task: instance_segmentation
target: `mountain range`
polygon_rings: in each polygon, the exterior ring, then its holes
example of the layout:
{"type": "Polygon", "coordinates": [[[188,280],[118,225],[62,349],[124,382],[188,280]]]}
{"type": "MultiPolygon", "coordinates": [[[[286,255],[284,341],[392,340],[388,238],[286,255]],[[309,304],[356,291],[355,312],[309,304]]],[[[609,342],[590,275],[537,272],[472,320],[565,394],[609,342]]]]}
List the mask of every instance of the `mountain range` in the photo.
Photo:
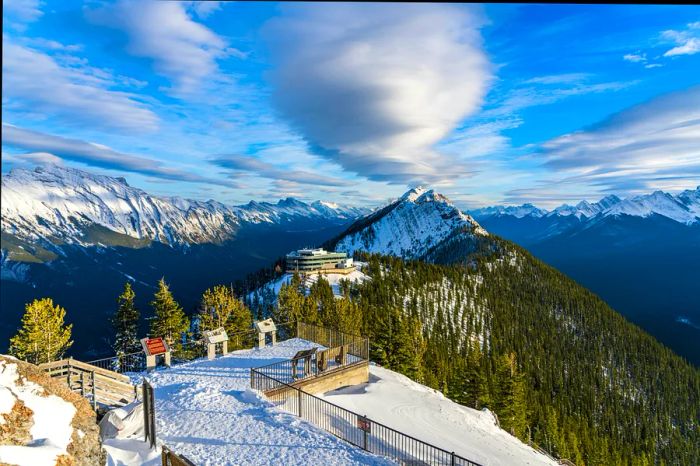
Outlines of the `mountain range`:
{"type": "Polygon", "coordinates": [[[137,304],[146,314],[157,280],[164,276],[172,287],[176,297],[188,312],[194,312],[204,289],[215,284],[230,284],[271,263],[292,249],[318,244],[340,233],[359,216],[370,210],[319,201],[308,204],[292,198],[273,203],[255,201],[238,207],[217,202],[155,196],[129,185],[124,179],[94,174],[83,170],[48,165],[31,170],[17,169],[2,175],[2,225],[0,268],[3,292],[0,297],[3,317],[0,323],[0,341],[6,342],[15,330],[25,303],[39,297],[49,296],[66,308],[76,333],[93,335],[75,342],[75,356],[90,358],[111,354],[107,338],[111,330],[108,320],[115,308],[115,301],[125,281],[131,281],[137,294],[137,304]]]}
{"type": "Polygon", "coordinates": [[[142,308],[146,309],[156,281],[164,275],[187,310],[194,311],[202,291],[215,283],[232,283],[266,266],[294,248],[321,244],[353,253],[360,250],[440,263],[458,262],[475,250],[490,250],[489,235],[493,234],[512,240],[597,293],[618,310],[696,364],[700,364],[700,355],[695,346],[700,318],[700,299],[694,291],[700,254],[700,188],[675,195],[660,192],[623,199],[610,195],[594,203],[583,201],[574,206],[564,205],[550,211],[527,204],[520,206],[497,206],[463,212],[438,192],[418,186],[394,201],[373,211],[320,201],[305,203],[289,197],[276,203],[256,202],[234,206],[218,202],[156,196],[129,185],[125,179],[93,174],[82,170],[50,165],[30,170],[16,169],[2,176],[2,228],[0,260],[3,288],[1,302],[5,318],[0,326],[0,337],[9,337],[26,301],[48,293],[72,311],[78,327],[97,326],[103,336],[80,350],[95,355],[108,349],[102,340],[109,330],[106,318],[113,312],[114,300],[125,280],[133,281],[142,308]]]}
{"type": "Polygon", "coordinates": [[[636,196],[623,199],[615,195],[609,195],[594,203],[583,200],[573,206],[564,204],[550,211],[539,208],[529,203],[518,206],[495,206],[469,210],[470,214],[477,218],[508,216],[518,218],[528,217],[533,218],[573,217],[583,222],[598,217],[617,217],[623,215],[646,218],[656,215],[662,216],[683,224],[689,225],[700,222],[700,185],[694,190],[686,190],[676,195],[660,191],[656,191],[650,194],[636,196]]]}
{"type": "Polygon", "coordinates": [[[221,243],[234,238],[239,230],[251,225],[292,225],[303,220],[313,222],[323,219],[337,223],[343,223],[366,213],[366,209],[347,207],[320,201],[307,204],[290,197],[275,204],[252,201],[245,205],[233,206],[210,200],[205,202],[174,197],[160,197],[151,195],[140,189],[129,186],[125,179],[91,174],[85,171],[49,165],[32,170],[16,169],[2,177],[2,231],[20,240],[36,243],[59,254],[63,244],[87,246],[100,244],[102,239],[90,233],[96,227],[107,229],[119,236],[126,236],[138,242],[158,242],[175,246],[188,244],[221,243]]]}

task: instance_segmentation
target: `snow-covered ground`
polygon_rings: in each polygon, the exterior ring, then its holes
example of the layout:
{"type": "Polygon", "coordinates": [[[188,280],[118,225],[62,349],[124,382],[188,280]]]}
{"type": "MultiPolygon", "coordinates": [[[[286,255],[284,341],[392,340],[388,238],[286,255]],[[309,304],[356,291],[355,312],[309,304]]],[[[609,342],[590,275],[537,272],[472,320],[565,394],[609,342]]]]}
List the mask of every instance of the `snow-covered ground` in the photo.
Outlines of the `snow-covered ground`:
{"type": "MultiPolygon", "coordinates": [[[[317,345],[300,339],[292,339],[261,349],[241,350],[211,361],[201,360],[157,371],[146,376],[155,388],[157,435],[159,441],[199,465],[262,465],[273,464],[298,465],[395,464],[388,460],[363,451],[295,416],[279,410],[250,388],[250,369],[290,358],[296,351],[317,345]]],[[[497,427],[492,414],[464,407],[449,400],[439,392],[419,384],[397,373],[372,365],[370,383],[338,390],[321,395],[326,400],[422,440],[486,466],[509,465],[556,465],[556,463],[497,427]]],[[[146,449],[141,432],[133,437],[107,440],[108,466],[144,465],[153,466],[160,464],[158,452],[146,449]]]]}
{"type": "MultiPolygon", "coordinates": [[[[43,387],[19,375],[17,365],[4,361],[0,361],[0,414],[9,414],[18,400],[31,410],[33,423],[30,432],[33,441],[26,446],[16,445],[0,445],[0,464],[9,464],[33,466],[54,465],[58,456],[66,454],[73,432],[72,421],[76,411],[75,406],[58,396],[52,394],[47,396],[43,387]]],[[[2,416],[0,417],[0,429],[5,422],[2,416]]]]}
{"type": "Polygon", "coordinates": [[[360,414],[366,414],[369,418],[412,436],[486,466],[535,465],[556,465],[556,462],[537,452],[503,430],[497,427],[491,413],[462,406],[446,398],[442,393],[417,383],[398,373],[374,365],[370,367],[370,383],[349,387],[326,393],[323,398],[330,402],[360,414]]]}
{"type": "MultiPolygon", "coordinates": [[[[393,464],[385,459],[369,454],[298,418],[277,409],[250,388],[250,368],[288,359],[298,351],[316,345],[300,339],[292,339],[280,343],[274,347],[238,351],[212,361],[199,360],[158,371],[146,377],[154,387],[156,403],[157,439],[174,451],[185,456],[199,466],[214,465],[326,465],[393,464]]],[[[127,443],[129,439],[109,440],[110,466],[133,464],[158,465],[160,460],[149,455],[142,442],[127,443]]]]}

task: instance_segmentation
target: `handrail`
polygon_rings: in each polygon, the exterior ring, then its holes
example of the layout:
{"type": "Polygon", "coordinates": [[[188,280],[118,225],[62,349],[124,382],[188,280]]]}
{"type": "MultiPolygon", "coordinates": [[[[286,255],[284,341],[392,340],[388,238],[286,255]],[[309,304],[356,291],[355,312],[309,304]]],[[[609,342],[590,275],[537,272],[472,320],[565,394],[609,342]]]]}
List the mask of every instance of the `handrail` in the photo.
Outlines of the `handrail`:
{"type": "MultiPolygon", "coordinates": [[[[392,428],[376,421],[306,392],[299,388],[276,379],[258,371],[257,368],[251,368],[251,388],[258,389],[253,385],[263,385],[256,383],[258,378],[267,379],[278,385],[268,391],[276,391],[280,397],[286,395],[279,390],[284,388],[296,394],[298,410],[295,414],[303,418],[302,399],[306,397],[333,412],[340,412],[346,415],[346,419],[355,419],[359,429],[363,431],[364,435],[363,445],[359,445],[351,440],[349,435],[344,437],[336,433],[338,429],[331,430],[323,426],[319,426],[339,438],[372,453],[380,454],[399,460],[413,456],[417,453],[425,456],[429,456],[434,460],[436,456],[446,460],[431,464],[443,464],[471,466],[481,466],[480,464],[449,451],[392,428]],[[374,446],[373,442],[368,441],[367,431],[359,427],[360,421],[367,422],[367,426],[376,426],[387,431],[392,435],[396,445],[408,448],[401,448],[401,454],[396,454],[400,448],[394,446],[390,447],[384,446],[374,446]],[[414,449],[410,442],[413,442],[420,447],[414,449]],[[388,452],[393,451],[393,455],[388,452]]],[[[380,440],[386,441],[389,436],[384,434],[380,440]]],[[[317,416],[312,416],[308,420],[313,423],[317,416]]],[[[284,405],[291,398],[284,398],[284,405]]],[[[353,432],[357,436],[358,432],[353,432]]],[[[376,436],[376,427],[374,435],[376,436]]]]}
{"type": "Polygon", "coordinates": [[[130,402],[136,397],[135,387],[131,383],[129,377],[121,374],[70,358],[38,365],[38,367],[48,373],[51,378],[64,379],[70,391],[79,391],[83,397],[91,397],[94,410],[98,403],[103,403],[111,406],[130,402]]]}

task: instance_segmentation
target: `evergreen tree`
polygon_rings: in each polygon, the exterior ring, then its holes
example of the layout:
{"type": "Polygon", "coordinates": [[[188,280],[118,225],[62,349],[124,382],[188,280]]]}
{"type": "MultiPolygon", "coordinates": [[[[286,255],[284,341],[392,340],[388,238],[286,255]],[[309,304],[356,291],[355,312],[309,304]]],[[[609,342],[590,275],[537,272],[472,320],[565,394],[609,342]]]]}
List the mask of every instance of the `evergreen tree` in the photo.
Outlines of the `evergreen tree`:
{"type": "Polygon", "coordinates": [[[115,338],[113,344],[113,349],[117,355],[121,355],[133,353],[141,350],[141,345],[138,336],[138,327],[140,314],[136,307],[134,302],[135,294],[130,283],[126,282],[122,293],[117,299],[117,310],[111,320],[112,325],[115,330],[115,338]]]}
{"type": "Polygon", "coordinates": [[[200,308],[201,310],[198,316],[200,332],[212,330],[220,327],[224,327],[229,336],[249,329],[251,325],[251,313],[244,303],[235,296],[231,288],[223,285],[218,285],[206,290],[203,295],[200,308]]]}
{"type": "Polygon", "coordinates": [[[466,359],[465,376],[465,404],[476,409],[490,406],[490,399],[487,380],[482,359],[479,342],[477,341],[472,346],[466,359]]]}
{"type": "MultiPolygon", "coordinates": [[[[273,320],[278,323],[301,320],[304,312],[304,296],[299,290],[298,284],[294,284],[294,278],[291,283],[282,285],[278,294],[277,300],[277,304],[273,310],[272,315],[273,320]]],[[[298,277],[296,273],[293,276],[298,277]]]]}
{"type": "Polygon", "coordinates": [[[71,336],[72,324],[64,325],[65,311],[62,307],[54,304],[51,298],[35,299],[35,300],[25,306],[25,313],[22,318],[22,327],[15,336],[10,339],[10,353],[18,358],[34,364],[46,363],[60,359],[68,348],[72,345],[71,336]]]}
{"type": "Polygon", "coordinates": [[[347,298],[334,299],[334,308],[332,322],[328,325],[329,327],[351,335],[361,335],[362,329],[363,317],[362,312],[356,304],[347,298]]]}
{"type": "Polygon", "coordinates": [[[182,346],[182,336],[189,328],[189,320],[181,307],[174,299],[163,277],[158,284],[158,288],[151,303],[154,310],[154,316],[151,321],[151,336],[165,338],[166,342],[172,347],[173,351],[179,351],[182,346]]]}

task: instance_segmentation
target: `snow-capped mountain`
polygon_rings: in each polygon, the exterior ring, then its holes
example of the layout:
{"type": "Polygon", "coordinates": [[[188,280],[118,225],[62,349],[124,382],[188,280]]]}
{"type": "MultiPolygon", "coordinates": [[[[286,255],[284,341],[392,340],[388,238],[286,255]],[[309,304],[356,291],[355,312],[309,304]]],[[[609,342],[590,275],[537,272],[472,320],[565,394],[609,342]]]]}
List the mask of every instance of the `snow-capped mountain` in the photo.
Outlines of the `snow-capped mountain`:
{"type": "Polygon", "coordinates": [[[540,217],[546,214],[548,211],[535,207],[532,203],[527,203],[520,206],[494,206],[471,210],[469,212],[473,217],[490,216],[500,216],[507,215],[519,218],[527,216],[536,217],[540,217]]]}
{"type": "Polygon", "coordinates": [[[586,220],[599,216],[604,217],[626,215],[645,218],[654,215],[658,215],[666,217],[677,222],[689,225],[700,221],[700,185],[694,190],[687,190],[675,195],[661,191],[656,191],[650,194],[631,197],[624,200],[614,195],[609,195],[594,203],[584,200],[573,206],[564,204],[550,211],[538,208],[530,204],[524,204],[520,206],[495,206],[472,210],[468,212],[477,219],[500,216],[508,216],[516,218],[569,217],[586,220]]]}
{"type": "Polygon", "coordinates": [[[457,234],[472,237],[485,237],[489,234],[470,216],[459,210],[444,195],[419,187],[408,191],[396,201],[356,221],[334,244],[336,250],[352,253],[359,250],[375,253],[389,254],[411,259],[424,257],[434,248],[449,238],[453,239],[457,234]]]}
{"type": "Polygon", "coordinates": [[[23,240],[48,244],[60,242],[84,245],[93,243],[85,233],[90,226],[97,225],[117,233],[141,240],[148,240],[171,244],[216,243],[230,239],[243,224],[280,224],[301,218],[320,218],[347,221],[362,215],[366,210],[317,201],[309,205],[290,197],[275,204],[251,202],[242,206],[230,206],[211,200],[205,202],[174,197],[153,196],[140,189],[129,186],[125,179],[93,174],[85,171],[55,166],[44,166],[33,170],[15,169],[2,177],[2,231],[23,240]]]}

